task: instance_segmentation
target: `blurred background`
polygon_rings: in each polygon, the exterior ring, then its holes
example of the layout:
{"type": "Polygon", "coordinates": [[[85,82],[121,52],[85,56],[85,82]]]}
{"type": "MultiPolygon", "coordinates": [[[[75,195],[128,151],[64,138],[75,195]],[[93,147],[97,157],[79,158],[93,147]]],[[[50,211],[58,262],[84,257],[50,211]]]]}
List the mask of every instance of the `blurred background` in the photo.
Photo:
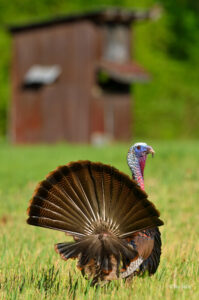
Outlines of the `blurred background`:
{"type": "MultiPolygon", "coordinates": [[[[148,0],[109,0],[105,1],[97,0],[82,0],[66,1],[48,0],[22,1],[16,0],[10,1],[0,0],[0,51],[1,55],[0,62],[0,133],[1,139],[13,139],[11,131],[12,125],[12,105],[13,93],[16,87],[16,75],[13,70],[21,67],[15,62],[16,56],[16,39],[19,35],[16,31],[17,26],[21,26],[25,24],[44,23],[61,16],[65,18],[72,15],[79,15],[92,13],[110,7],[118,7],[135,12],[136,20],[130,27],[132,38],[130,42],[134,45],[129,46],[130,55],[136,63],[128,68],[135,68],[138,76],[131,72],[131,79],[127,79],[128,72],[120,76],[116,74],[121,84],[121,89],[130,88],[128,92],[132,95],[131,108],[130,134],[133,138],[152,139],[197,139],[199,135],[199,15],[199,2],[194,0],[166,0],[162,1],[148,0]]],[[[107,74],[104,70],[108,71],[108,75],[115,80],[114,69],[117,65],[109,66],[105,65],[100,67],[101,72],[98,77],[101,87],[105,88],[107,74]]],[[[102,92],[94,87],[91,92],[98,95],[102,92]]],[[[107,126],[111,127],[110,120],[112,118],[109,114],[107,126]]],[[[121,141],[129,138],[129,132],[125,137],[121,136],[121,141]]],[[[24,40],[22,48],[26,49],[28,45],[24,40]]],[[[111,88],[114,88],[114,82],[111,82],[111,88]]],[[[101,132],[97,126],[96,133],[101,132]]],[[[27,75],[28,69],[22,75],[27,75]]],[[[124,125],[124,131],[129,125],[124,125]]],[[[98,105],[95,109],[99,112],[98,105]]],[[[23,85],[23,91],[27,92],[23,85]]],[[[58,67],[57,73],[61,72],[58,67]]],[[[58,127],[53,130],[59,131],[58,127]]],[[[26,35],[28,30],[24,30],[26,35]]],[[[120,110],[120,105],[116,109],[120,110]]],[[[127,105],[126,110],[129,110],[127,105]]]]}

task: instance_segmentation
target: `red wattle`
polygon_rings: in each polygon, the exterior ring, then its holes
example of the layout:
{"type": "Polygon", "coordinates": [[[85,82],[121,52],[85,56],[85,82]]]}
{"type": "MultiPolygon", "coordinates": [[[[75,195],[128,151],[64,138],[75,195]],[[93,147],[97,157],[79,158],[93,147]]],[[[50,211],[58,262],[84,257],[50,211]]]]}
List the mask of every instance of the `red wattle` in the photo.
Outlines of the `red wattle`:
{"type": "Polygon", "coordinates": [[[140,167],[143,178],[144,176],[144,171],[146,160],[146,156],[142,156],[144,157],[140,157],[139,160],[140,167]]]}

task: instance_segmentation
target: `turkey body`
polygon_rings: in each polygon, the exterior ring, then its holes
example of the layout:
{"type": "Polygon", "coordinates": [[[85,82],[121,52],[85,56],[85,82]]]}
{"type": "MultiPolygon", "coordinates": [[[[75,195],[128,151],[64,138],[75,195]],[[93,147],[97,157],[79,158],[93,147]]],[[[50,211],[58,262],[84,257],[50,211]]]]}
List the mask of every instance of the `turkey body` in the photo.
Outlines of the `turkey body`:
{"type": "Polygon", "coordinates": [[[161,234],[158,228],[158,227],[155,228],[141,231],[137,233],[137,234],[130,242],[134,249],[138,251],[139,255],[142,259],[140,259],[139,264],[139,266],[135,266],[138,268],[133,268],[129,267],[122,275],[123,278],[130,277],[128,276],[140,275],[144,273],[146,271],[148,271],[149,275],[153,275],[156,271],[158,267],[160,262],[161,250],[161,234]]]}
{"type": "Polygon", "coordinates": [[[161,242],[161,234],[157,226],[156,228],[148,230],[149,236],[150,237],[153,239],[153,247],[151,252],[147,259],[144,260],[139,269],[139,273],[142,273],[146,271],[147,270],[149,274],[149,275],[153,275],[156,271],[158,267],[160,262],[161,250],[162,243],[161,242]]]}
{"type": "Polygon", "coordinates": [[[77,267],[89,278],[93,278],[93,284],[102,281],[107,281],[119,278],[125,278],[136,273],[142,273],[147,269],[151,275],[156,271],[159,263],[161,251],[161,246],[160,233],[157,227],[164,224],[159,217],[159,212],[152,203],[148,200],[147,195],[135,179],[131,179],[127,176],[113,167],[99,163],[95,163],[88,161],[78,161],[58,168],[47,176],[45,180],[40,183],[36,189],[30,202],[28,210],[28,224],[62,231],[69,235],[73,236],[75,242],[65,242],[56,244],[55,249],[64,260],[74,258],[78,260],[77,267]]]}

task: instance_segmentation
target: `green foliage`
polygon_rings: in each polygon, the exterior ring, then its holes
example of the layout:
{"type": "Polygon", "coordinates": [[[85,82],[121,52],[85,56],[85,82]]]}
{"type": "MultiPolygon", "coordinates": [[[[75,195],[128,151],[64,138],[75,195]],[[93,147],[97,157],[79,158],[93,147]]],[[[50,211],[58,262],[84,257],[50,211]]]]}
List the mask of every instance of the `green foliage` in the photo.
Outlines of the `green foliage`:
{"type": "MultiPolygon", "coordinates": [[[[160,2],[164,8],[163,17],[156,21],[147,21],[138,23],[135,27],[135,50],[136,58],[150,73],[152,77],[152,81],[148,84],[135,84],[134,90],[135,94],[134,114],[135,118],[134,129],[134,135],[143,137],[162,138],[166,139],[186,137],[199,138],[199,87],[198,83],[199,63],[198,53],[199,45],[199,2],[194,0],[161,0],[160,2]]],[[[55,0],[37,0],[33,1],[25,0],[22,1],[18,0],[9,1],[5,0],[0,0],[0,51],[1,55],[0,64],[0,136],[5,135],[7,130],[7,122],[11,96],[11,84],[10,80],[11,64],[11,38],[6,30],[6,26],[12,24],[20,24],[48,19],[55,16],[103,8],[109,6],[119,6],[127,8],[149,8],[158,2],[154,0],[108,0],[104,1],[100,0],[77,0],[73,1],[55,0]]]]}
{"type": "Polygon", "coordinates": [[[80,159],[87,159],[109,163],[124,172],[130,174],[126,162],[127,145],[115,145],[99,148],[95,148],[87,146],[73,146],[65,144],[56,146],[12,147],[6,144],[0,144],[0,197],[1,201],[0,218],[0,299],[75,299],[79,300],[96,299],[118,300],[123,299],[145,299],[149,300],[160,299],[184,300],[188,299],[197,300],[199,295],[199,289],[197,279],[199,275],[198,256],[199,247],[198,242],[199,229],[197,225],[198,221],[199,169],[195,166],[199,164],[199,142],[161,142],[151,143],[156,152],[155,158],[148,157],[145,175],[145,187],[149,197],[161,212],[161,218],[165,221],[165,225],[161,228],[163,244],[161,262],[155,276],[135,278],[129,285],[122,280],[112,282],[108,286],[92,288],[89,281],[85,280],[77,269],[75,261],[63,261],[54,250],[54,244],[68,239],[63,233],[27,225],[25,221],[28,202],[36,186],[37,182],[42,180],[48,172],[63,164],[80,159]]]}
{"type": "Polygon", "coordinates": [[[171,55],[172,56],[178,59],[187,59],[192,57],[192,51],[195,47],[195,43],[199,42],[198,41],[199,25],[199,4],[195,1],[186,0],[180,1],[165,0],[161,2],[165,8],[167,13],[167,17],[169,21],[169,29],[172,34],[171,39],[167,40],[168,46],[168,50],[171,55]]]}
{"type": "MultiPolygon", "coordinates": [[[[135,41],[136,39],[136,57],[150,72],[152,76],[152,80],[144,86],[140,85],[135,85],[135,112],[136,136],[142,136],[156,138],[170,139],[186,137],[187,138],[198,138],[199,134],[199,88],[198,84],[199,62],[197,51],[199,48],[199,39],[194,42],[192,38],[188,39],[188,31],[191,36],[191,29],[187,27],[187,31],[182,27],[181,33],[179,27],[178,30],[171,21],[171,17],[176,20],[175,14],[164,13],[163,17],[156,22],[149,22],[141,23],[136,26],[135,41]],[[181,43],[182,36],[185,40],[181,43]],[[170,50],[175,48],[175,52],[170,50]]],[[[194,27],[193,26],[194,36],[199,33],[199,28],[195,18],[194,27]]],[[[177,10],[182,10],[180,5],[177,10]]],[[[182,16],[182,23],[184,19],[182,16]]]]}

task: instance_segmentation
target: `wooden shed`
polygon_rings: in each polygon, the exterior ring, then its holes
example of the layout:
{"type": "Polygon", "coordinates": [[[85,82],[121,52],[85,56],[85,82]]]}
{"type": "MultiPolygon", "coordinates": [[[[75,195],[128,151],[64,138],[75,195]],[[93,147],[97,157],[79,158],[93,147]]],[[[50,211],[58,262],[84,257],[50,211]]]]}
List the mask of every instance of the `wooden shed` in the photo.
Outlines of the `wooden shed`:
{"type": "Polygon", "coordinates": [[[99,138],[108,138],[123,141],[130,139],[132,131],[132,106],[130,90],[131,83],[138,82],[144,82],[148,79],[148,75],[142,67],[133,60],[133,48],[136,41],[132,40],[132,25],[137,20],[149,18],[149,12],[129,11],[118,9],[109,9],[96,12],[63,17],[39,23],[30,24],[10,28],[13,38],[12,79],[12,98],[10,124],[10,136],[13,143],[22,143],[57,142],[62,141],[87,143],[99,138]]]}

